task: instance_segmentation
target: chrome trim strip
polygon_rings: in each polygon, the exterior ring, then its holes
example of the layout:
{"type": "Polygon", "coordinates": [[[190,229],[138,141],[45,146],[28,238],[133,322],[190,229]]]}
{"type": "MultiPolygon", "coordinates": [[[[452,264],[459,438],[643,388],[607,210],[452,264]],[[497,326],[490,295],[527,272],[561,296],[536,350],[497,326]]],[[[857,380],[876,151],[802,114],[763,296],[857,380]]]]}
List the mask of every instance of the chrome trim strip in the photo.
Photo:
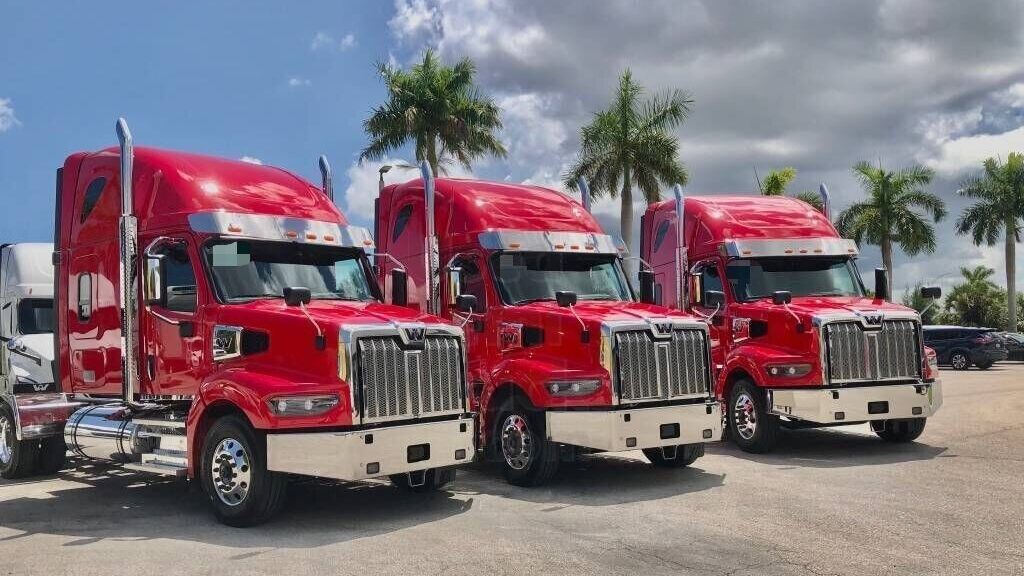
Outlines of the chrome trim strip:
{"type": "Polygon", "coordinates": [[[730,240],[724,243],[727,257],[732,258],[794,257],[807,256],[846,256],[857,257],[859,253],[856,243],[852,240],[839,238],[795,238],[791,239],[752,239],[730,240]]]}
{"type": "Polygon", "coordinates": [[[627,251],[624,243],[619,239],[610,235],[585,232],[557,231],[493,230],[479,233],[479,240],[482,247],[488,250],[496,250],[530,252],[571,252],[626,255],[627,251]]]}
{"type": "Polygon", "coordinates": [[[243,239],[278,241],[337,246],[367,249],[374,247],[372,236],[366,228],[348,225],[344,226],[331,222],[276,216],[215,211],[189,214],[189,224],[193,232],[215,234],[243,239]],[[334,238],[328,241],[325,237],[334,238]]]}

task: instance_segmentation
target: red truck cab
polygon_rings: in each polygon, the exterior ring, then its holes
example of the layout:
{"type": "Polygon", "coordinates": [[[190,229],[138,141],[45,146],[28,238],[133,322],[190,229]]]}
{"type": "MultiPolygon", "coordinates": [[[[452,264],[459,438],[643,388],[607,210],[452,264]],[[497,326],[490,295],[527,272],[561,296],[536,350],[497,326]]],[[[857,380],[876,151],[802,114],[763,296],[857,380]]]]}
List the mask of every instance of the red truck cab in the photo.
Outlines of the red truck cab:
{"type": "MultiPolygon", "coordinates": [[[[923,346],[920,317],[914,310],[886,301],[888,281],[883,269],[876,274],[876,294],[869,297],[854,263],[859,251],[854,241],[841,238],[827,216],[804,202],[786,197],[692,196],[684,198],[677,187],[675,199],[650,205],[642,219],[641,252],[654,271],[654,300],[681,309],[714,315],[710,327],[715,346],[716,396],[723,402],[729,438],[746,451],[765,452],[774,446],[778,426],[797,427],[839,425],[868,422],[881,438],[892,441],[909,441],[918,437],[943,400],[936,367],[923,346]],[[724,307],[708,306],[708,294],[724,293],[724,307]],[[677,228],[682,211],[683,230],[677,228]]],[[[926,288],[925,296],[938,297],[938,288],[926,288]]],[[[827,190],[823,189],[824,206],[828,206],[827,190]]]]}
{"type": "Polygon", "coordinates": [[[479,413],[480,441],[501,464],[508,480],[517,485],[539,485],[553,476],[561,458],[579,450],[618,451],[640,449],[657,466],[686,466],[703,454],[703,443],[721,437],[721,414],[712,394],[707,324],[690,315],[637,301],[622,267],[625,245],[602,232],[598,223],[578,202],[558,192],[540,187],[448,178],[434,180],[428,166],[422,166],[423,179],[382,187],[376,206],[377,249],[389,256],[382,260],[378,275],[384,285],[392,269],[404,269],[409,276],[409,306],[439,315],[466,330],[472,407],[479,413]]]}
{"type": "Polygon", "coordinates": [[[389,476],[396,484],[417,490],[439,488],[454,478],[452,467],[472,459],[474,422],[466,395],[464,336],[459,328],[410,308],[383,303],[366,250],[374,246],[368,230],[351,226],[332,202],[329,165],[321,158],[324,190],[283,169],[178,152],[133,147],[126,124],[120,121],[121,148],[72,154],[58,173],[56,248],[56,371],[60,392],[42,417],[38,402],[24,407],[25,414],[60,422],[59,407],[73,410],[62,429],[69,448],[81,457],[118,462],[133,470],[198,479],[220,520],[236,526],[264,520],[281,507],[289,473],[347,480],[389,476]]]}

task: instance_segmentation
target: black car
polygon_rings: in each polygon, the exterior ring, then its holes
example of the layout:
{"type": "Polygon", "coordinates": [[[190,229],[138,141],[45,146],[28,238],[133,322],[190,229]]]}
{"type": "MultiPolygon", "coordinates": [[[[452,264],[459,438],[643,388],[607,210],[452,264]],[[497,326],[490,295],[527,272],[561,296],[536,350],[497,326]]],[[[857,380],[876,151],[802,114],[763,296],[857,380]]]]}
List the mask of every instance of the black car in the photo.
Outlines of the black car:
{"type": "Polygon", "coordinates": [[[924,343],[935,350],[939,364],[948,365],[957,370],[965,370],[974,365],[981,369],[989,369],[995,362],[1007,359],[1007,349],[1002,340],[994,329],[951,326],[923,326],[924,343]]]}
{"type": "Polygon", "coordinates": [[[1024,334],[1016,333],[1002,333],[1000,335],[1003,340],[1004,345],[1007,351],[1007,359],[1015,361],[1024,361],[1024,334]]]}

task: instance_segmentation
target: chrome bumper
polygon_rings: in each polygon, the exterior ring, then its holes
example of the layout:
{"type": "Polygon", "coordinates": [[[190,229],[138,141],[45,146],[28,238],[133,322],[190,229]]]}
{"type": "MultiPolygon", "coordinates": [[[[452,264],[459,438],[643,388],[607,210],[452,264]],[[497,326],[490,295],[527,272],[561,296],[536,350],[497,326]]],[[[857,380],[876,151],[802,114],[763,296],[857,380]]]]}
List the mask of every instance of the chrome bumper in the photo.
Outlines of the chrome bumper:
{"type": "Polygon", "coordinates": [[[722,438],[722,416],[718,402],[674,406],[602,411],[546,411],[546,439],[555,442],[611,452],[716,441],[722,438]]]}
{"type": "Polygon", "coordinates": [[[824,424],[833,424],[843,422],[859,422],[890,419],[930,417],[938,410],[942,403],[941,383],[936,381],[928,384],[911,384],[795,390],[791,389],[768,389],[768,401],[772,413],[795,419],[824,424]]]}
{"type": "Polygon", "coordinates": [[[343,480],[358,480],[463,464],[472,460],[475,451],[473,417],[468,416],[453,420],[403,425],[348,432],[272,433],[267,434],[267,468],[272,471],[343,480]]]}

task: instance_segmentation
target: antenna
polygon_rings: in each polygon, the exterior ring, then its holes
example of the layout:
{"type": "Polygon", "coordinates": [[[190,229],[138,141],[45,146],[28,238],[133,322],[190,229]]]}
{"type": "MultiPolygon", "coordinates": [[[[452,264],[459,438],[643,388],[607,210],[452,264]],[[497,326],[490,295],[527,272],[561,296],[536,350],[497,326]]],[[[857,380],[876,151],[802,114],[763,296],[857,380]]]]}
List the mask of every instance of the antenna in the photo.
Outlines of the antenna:
{"type": "Polygon", "coordinates": [[[762,183],[759,177],[756,166],[755,166],[753,170],[754,170],[755,179],[758,186],[759,192],[759,193],[763,195],[764,194],[764,190],[762,184],[762,183]]]}

